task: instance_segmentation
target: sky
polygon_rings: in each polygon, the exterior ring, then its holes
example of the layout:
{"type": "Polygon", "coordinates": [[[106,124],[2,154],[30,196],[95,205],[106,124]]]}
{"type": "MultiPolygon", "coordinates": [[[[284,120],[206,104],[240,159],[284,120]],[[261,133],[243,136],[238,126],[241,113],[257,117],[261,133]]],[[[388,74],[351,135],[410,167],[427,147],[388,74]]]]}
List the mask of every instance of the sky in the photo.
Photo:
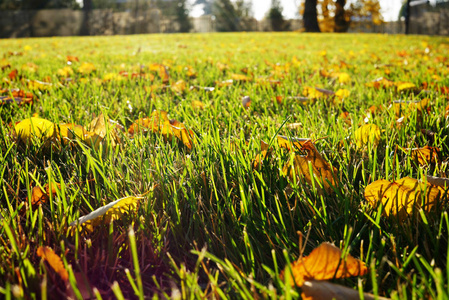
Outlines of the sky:
{"type": "MultiPolygon", "coordinates": [[[[402,4],[402,0],[380,0],[381,7],[381,11],[383,15],[385,21],[396,21],[402,4]]],[[[280,0],[281,4],[283,8],[283,14],[285,18],[298,18],[298,8],[301,1],[299,0],[280,0]]],[[[259,20],[263,19],[270,7],[271,0],[252,0],[253,6],[252,12],[253,12],[255,18],[259,20]]],[[[201,7],[195,7],[191,10],[190,15],[194,17],[200,16],[202,13],[201,7]]],[[[193,3],[193,0],[189,1],[193,3]]]]}

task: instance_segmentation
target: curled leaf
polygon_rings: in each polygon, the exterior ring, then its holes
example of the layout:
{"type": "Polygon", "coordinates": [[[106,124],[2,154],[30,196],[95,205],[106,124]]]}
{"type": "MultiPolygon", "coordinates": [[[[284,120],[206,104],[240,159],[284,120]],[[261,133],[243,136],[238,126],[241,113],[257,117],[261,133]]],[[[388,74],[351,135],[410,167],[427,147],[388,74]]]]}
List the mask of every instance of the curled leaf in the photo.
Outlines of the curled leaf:
{"type": "Polygon", "coordinates": [[[77,220],[72,222],[69,226],[77,226],[77,224],[81,225],[87,232],[92,232],[97,225],[102,224],[108,223],[112,220],[118,219],[124,214],[130,211],[136,210],[139,202],[144,197],[138,197],[130,196],[119,199],[99,208],[85,216],[81,217],[77,220]]]}

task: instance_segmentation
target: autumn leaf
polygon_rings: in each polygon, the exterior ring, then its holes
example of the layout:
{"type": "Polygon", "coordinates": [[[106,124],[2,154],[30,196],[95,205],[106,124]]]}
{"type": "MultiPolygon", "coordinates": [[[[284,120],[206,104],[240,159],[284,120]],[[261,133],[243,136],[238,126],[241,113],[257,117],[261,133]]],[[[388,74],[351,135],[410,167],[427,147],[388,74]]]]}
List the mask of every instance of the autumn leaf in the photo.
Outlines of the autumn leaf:
{"type": "Polygon", "coordinates": [[[15,103],[19,105],[29,104],[33,104],[34,100],[33,101],[34,97],[33,94],[28,92],[24,92],[23,90],[15,89],[7,90],[9,89],[3,89],[5,90],[0,90],[0,94],[8,94],[4,96],[0,96],[0,105],[2,105],[11,103],[15,103]]]}
{"type": "Polygon", "coordinates": [[[334,194],[334,187],[338,185],[337,175],[338,171],[326,161],[324,159],[315,147],[314,143],[309,139],[286,139],[282,136],[278,136],[278,142],[280,147],[285,148],[292,152],[293,157],[291,163],[290,161],[284,165],[282,172],[290,177],[290,180],[293,181],[295,176],[298,176],[312,186],[316,186],[317,190],[320,191],[324,190],[328,194],[334,194]]]}
{"type": "Polygon", "coordinates": [[[381,203],[383,204],[383,214],[386,216],[398,216],[399,220],[403,220],[417,210],[422,209],[426,212],[439,208],[443,204],[441,200],[441,190],[434,186],[428,183],[421,182],[415,179],[408,177],[406,177],[393,182],[381,179],[369,184],[365,189],[365,198],[371,206],[376,207],[381,203]]]}
{"type": "Polygon", "coordinates": [[[255,156],[257,157],[253,160],[253,164],[252,162],[254,168],[257,169],[261,166],[262,162],[267,156],[270,153],[269,144],[261,140],[261,149],[260,153],[255,156]]]}
{"type": "Polygon", "coordinates": [[[123,126],[117,122],[106,118],[102,113],[99,116],[93,119],[88,127],[90,133],[87,137],[91,139],[94,138],[98,138],[94,135],[96,135],[102,139],[105,139],[108,133],[110,136],[111,146],[114,147],[122,142],[121,138],[121,134],[124,130],[123,126]]]}
{"type": "Polygon", "coordinates": [[[78,72],[84,75],[86,75],[91,74],[91,73],[96,71],[96,68],[93,63],[84,62],[79,66],[78,71],[78,72]]]}
{"type": "Polygon", "coordinates": [[[128,196],[117,200],[103,206],[71,223],[70,226],[74,227],[79,225],[88,232],[93,232],[94,228],[95,227],[101,224],[107,224],[114,220],[121,218],[125,214],[131,211],[135,211],[140,201],[143,197],[128,196]]]}
{"type": "Polygon", "coordinates": [[[187,88],[187,84],[183,79],[179,80],[172,85],[171,88],[175,93],[179,93],[180,94],[184,92],[187,88]]]}
{"type": "Polygon", "coordinates": [[[168,83],[170,78],[168,70],[168,69],[169,68],[162,64],[150,64],[149,66],[149,70],[157,72],[163,83],[166,84],[168,83]]]}
{"type": "Polygon", "coordinates": [[[192,100],[191,104],[193,109],[200,109],[200,110],[204,109],[204,105],[205,107],[204,103],[198,100],[192,100]]]}
{"type": "Polygon", "coordinates": [[[251,81],[251,78],[246,75],[242,74],[231,74],[231,78],[233,81],[240,82],[246,82],[251,81]]]}
{"type": "Polygon", "coordinates": [[[383,88],[388,88],[394,86],[394,82],[389,80],[382,77],[380,77],[371,82],[365,84],[365,86],[369,87],[373,87],[378,89],[383,88]]]}
{"type": "Polygon", "coordinates": [[[29,144],[32,140],[34,138],[48,142],[53,142],[57,135],[57,131],[53,122],[40,118],[36,117],[32,117],[18,122],[14,127],[16,137],[21,140],[25,143],[29,144]]]}
{"type": "Polygon", "coordinates": [[[393,101],[393,105],[392,105],[396,116],[399,117],[409,113],[414,110],[416,110],[419,112],[424,112],[427,108],[429,104],[430,100],[427,98],[425,98],[419,101],[405,101],[399,100],[393,101]]]}
{"type": "Polygon", "coordinates": [[[163,135],[167,140],[171,140],[174,135],[177,138],[190,150],[191,150],[193,146],[193,138],[194,136],[193,131],[186,129],[184,124],[176,120],[169,120],[168,115],[166,111],[160,111],[154,110],[150,117],[138,119],[129,127],[128,132],[130,135],[134,135],[139,131],[150,131],[154,133],[159,133],[163,135]]]}
{"type": "Polygon", "coordinates": [[[242,104],[244,108],[249,108],[251,104],[251,98],[248,96],[244,96],[242,99],[242,104]]]}
{"type": "Polygon", "coordinates": [[[46,203],[48,202],[50,198],[50,193],[53,197],[57,194],[57,189],[58,189],[62,188],[60,184],[56,182],[55,182],[51,184],[51,190],[49,184],[45,184],[44,190],[38,186],[36,186],[32,189],[31,198],[31,203],[33,206],[37,206],[37,205],[46,203]]]}
{"type": "Polygon", "coordinates": [[[60,257],[54,253],[54,251],[49,247],[45,246],[39,246],[37,250],[37,255],[47,262],[55,272],[59,274],[59,276],[65,281],[69,280],[68,279],[68,273],[64,266],[64,265],[60,257]]]}
{"type": "Polygon", "coordinates": [[[373,145],[375,147],[377,146],[380,140],[380,136],[381,132],[380,128],[377,125],[373,124],[364,124],[356,130],[354,134],[354,138],[356,145],[357,148],[360,149],[369,144],[373,145]]]}
{"type": "Polygon", "coordinates": [[[353,257],[349,253],[347,256],[343,256],[342,251],[335,246],[329,243],[322,243],[319,247],[315,248],[307,257],[300,257],[297,261],[293,263],[282,272],[281,276],[292,276],[297,286],[302,287],[306,281],[315,280],[325,280],[345,278],[355,276],[362,276],[367,274],[368,270],[365,265],[365,263],[353,257]]]}
{"type": "Polygon", "coordinates": [[[438,148],[429,146],[425,146],[421,148],[405,148],[404,151],[409,152],[410,152],[410,155],[411,159],[419,163],[419,165],[424,166],[434,163],[438,162],[439,160],[439,152],[440,152],[438,148]]]}

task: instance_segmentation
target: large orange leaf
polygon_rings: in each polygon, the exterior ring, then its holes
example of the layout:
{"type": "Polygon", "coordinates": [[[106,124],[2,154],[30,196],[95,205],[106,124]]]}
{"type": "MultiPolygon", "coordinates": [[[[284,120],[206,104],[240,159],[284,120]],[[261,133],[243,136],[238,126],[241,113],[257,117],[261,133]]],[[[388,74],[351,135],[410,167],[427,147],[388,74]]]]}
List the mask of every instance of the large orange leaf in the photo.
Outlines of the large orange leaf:
{"type": "Polygon", "coordinates": [[[428,212],[442,205],[441,197],[442,193],[440,189],[428,183],[421,182],[408,176],[399,180],[392,182],[385,180],[378,180],[372,183],[365,188],[365,197],[369,204],[376,208],[381,202],[384,207],[383,214],[387,216],[398,216],[400,220],[402,220],[415,211],[413,210],[422,209],[427,212],[428,212]]]}
{"type": "Polygon", "coordinates": [[[37,250],[37,255],[43,259],[48,262],[48,263],[56,273],[58,273],[63,280],[66,281],[68,280],[68,273],[64,266],[62,261],[60,257],[56,254],[54,252],[51,248],[47,247],[40,246],[37,250]]]}
{"type": "MultiPolygon", "coordinates": [[[[301,257],[291,265],[291,271],[297,286],[302,287],[306,281],[313,280],[326,280],[344,278],[354,276],[360,276],[365,275],[368,271],[365,265],[365,263],[353,257],[349,254],[344,257],[341,250],[332,244],[326,242],[316,248],[306,257],[301,257]]],[[[285,269],[286,276],[290,276],[289,267],[285,269]]]]}

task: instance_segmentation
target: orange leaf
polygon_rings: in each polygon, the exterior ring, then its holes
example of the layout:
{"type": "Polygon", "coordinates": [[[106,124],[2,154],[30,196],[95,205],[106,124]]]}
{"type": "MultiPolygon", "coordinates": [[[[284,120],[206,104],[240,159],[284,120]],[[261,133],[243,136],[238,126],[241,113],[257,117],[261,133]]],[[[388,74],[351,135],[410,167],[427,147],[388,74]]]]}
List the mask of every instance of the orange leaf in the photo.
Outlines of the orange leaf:
{"type": "Polygon", "coordinates": [[[244,96],[242,99],[242,104],[244,108],[249,108],[251,104],[251,100],[249,96],[244,96]]]}
{"type": "Polygon", "coordinates": [[[37,255],[43,259],[48,262],[48,263],[56,273],[58,273],[63,280],[66,281],[68,280],[68,273],[64,266],[62,261],[60,257],[54,253],[54,251],[49,247],[44,247],[40,246],[37,250],[37,255]]]}
{"type": "MultiPolygon", "coordinates": [[[[296,262],[292,263],[291,268],[294,280],[299,287],[302,287],[306,281],[313,280],[324,280],[337,279],[355,276],[361,276],[367,274],[368,271],[365,265],[365,263],[353,257],[349,253],[346,257],[342,257],[342,251],[334,245],[326,242],[316,248],[306,257],[300,257],[296,262]]],[[[288,266],[283,273],[289,271],[288,266]]]]}
{"type": "Polygon", "coordinates": [[[337,170],[326,161],[324,159],[314,146],[313,142],[309,139],[296,139],[292,141],[286,141],[284,137],[278,135],[278,142],[280,147],[285,148],[292,152],[295,152],[292,163],[288,162],[283,168],[283,173],[287,174],[292,181],[295,175],[296,175],[305,180],[308,184],[313,186],[314,182],[319,182],[322,186],[315,185],[320,192],[324,189],[324,191],[329,194],[334,194],[333,186],[337,186],[337,170]]]}
{"type": "MultiPolygon", "coordinates": [[[[40,188],[41,187],[35,186],[32,190],[31,199],[31,203],[33,206],[37,206],[37,205],[46,203],[50,199],[49,194],[50,196],[50,189],[48,184],[47,183],[44,187],[45,191],[40,188]]],[[[61,185],[58,183],[52,183],[51,193],[53,197],[57,194],[57,189],[61,189],[61,185]]]]}
{"type": "Polygon", "coordinates": [[[421,148],[406,148],[403,150],[410,151],[410,155],[412,159],[418,162],[421,166],[425,166],[432,163],[436,163],[439,159],[439,149],[435,147],[427,146],[425,146],[421,148]]]}

